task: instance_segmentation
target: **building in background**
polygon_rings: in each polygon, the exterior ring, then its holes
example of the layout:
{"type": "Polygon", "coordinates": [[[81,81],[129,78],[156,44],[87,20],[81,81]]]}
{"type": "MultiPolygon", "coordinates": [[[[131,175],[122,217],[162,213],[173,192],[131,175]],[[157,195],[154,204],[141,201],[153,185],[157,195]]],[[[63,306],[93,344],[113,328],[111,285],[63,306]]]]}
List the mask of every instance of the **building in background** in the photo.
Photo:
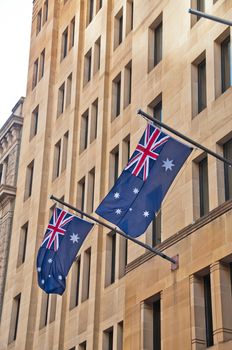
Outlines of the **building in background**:
{"type": "Polygon", "coordinates": [[[21,134],[23,122],[22,114],[24,98],[21,98],[14,107],[11,115],[0,130],[0,238],[1,242],[0,247],[0,318],[2,309],[6,275],[7,269],[7,265],[12,229],[12,225],[14,210],[16,191],[16,185],[17,179],[19,158],[20,150],[21,134]]]}
{"type": "Polygon", "coordinates": [[[49,198],[52,194],[91,214],[111,187],[126,164],[146,125],[146,121],[136,115],[137,108],[141,108],[209,148],[232,160],[232,103],[230,47],[231,43],[231,29],[221,24],[190,16],[187,9],[191,6],[224,18],[232,18],[232,5],[226,0],[192,1],[82,0],[34,0],[27,94],[24,104],[24,119],[14,217],[0,333],[0,349],[129,350],[171,350],[198,350],[208,348],[224,350],[232,348],[232,301],[231,292],[232,250],[232,169],[198,149],[194,151],[176,178],[163,203],[161,211],[145,234],[139,239],[172,256],[179,255],[179,268],[172,272],[170,263],[102,227],[96,226],[85,241],[68,277],[66,290],[63,296],[46,295],[37,286],[36,255],[54,204],[49,198]]]}

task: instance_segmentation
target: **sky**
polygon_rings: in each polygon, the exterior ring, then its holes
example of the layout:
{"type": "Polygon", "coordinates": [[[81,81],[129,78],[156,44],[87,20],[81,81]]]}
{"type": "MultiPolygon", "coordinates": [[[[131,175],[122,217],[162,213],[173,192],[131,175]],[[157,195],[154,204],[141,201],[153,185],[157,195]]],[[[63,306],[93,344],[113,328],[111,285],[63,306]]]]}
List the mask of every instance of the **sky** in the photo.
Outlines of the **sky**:
{"type": "Polygon", "coordinates": [[[11,111],[22,95],[25,96],[26,90],[27,73],[28,67],[29,51],[31,27],[32,9],[32,0],[0,0],[0,41],[1,45],[0,58],[0,128],[11,114],[11,111]]]}

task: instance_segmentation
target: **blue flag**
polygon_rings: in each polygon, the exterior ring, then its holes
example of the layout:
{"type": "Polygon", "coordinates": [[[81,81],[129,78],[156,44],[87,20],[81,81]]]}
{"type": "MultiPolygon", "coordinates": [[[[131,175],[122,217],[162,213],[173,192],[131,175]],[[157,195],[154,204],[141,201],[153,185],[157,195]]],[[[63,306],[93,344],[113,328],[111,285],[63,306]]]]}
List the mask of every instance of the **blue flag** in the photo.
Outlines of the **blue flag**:
{"type": "Polygon", "coordinates": [[[135,237],[143,234],[156,214],[159,210],[164,197],[175,177],[193,149],[179,142],[152,125],[148,124],[146,129],[127,165],[111,190],[98,207],[96,213],[116,225],[129,235],[135,237]]]}
{"type": "Polygon", "coordinates": [[[66,277],[77,254],[84,240],[89,232],[92,228],[93,224],[77,217],[59,208],[55,208],[53,215],[46,230],[42,244],[38,252],[37,261],[38,283],[40,287],[47,293],[53,293],[62,295],[66,286],[66,277]]]}

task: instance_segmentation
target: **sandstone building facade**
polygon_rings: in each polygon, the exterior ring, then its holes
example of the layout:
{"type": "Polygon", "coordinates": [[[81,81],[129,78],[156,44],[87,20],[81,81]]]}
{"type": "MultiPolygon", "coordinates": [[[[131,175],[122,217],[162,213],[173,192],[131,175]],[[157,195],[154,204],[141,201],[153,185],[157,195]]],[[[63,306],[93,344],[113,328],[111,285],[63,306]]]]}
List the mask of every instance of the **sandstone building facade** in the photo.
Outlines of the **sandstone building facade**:
{"type": "Polygon", "coordinates": [[[21,98],[14,107],[11,115],[2,127],[0,131],[0,209],[0,237],[1,241],[0,250],[0,319],[2,309],[6,275],[9,247],[11,238],[12,224],[14,210],[16,191],[16,187],[18,168],[20,149],[21,135],[21,131],[23,123],[22,112],[24,98],[21,98]]]}
{"type": "Polygon", "coordinates": [[[95,226],[85,241],[68,277],[64,296],[47,296],[37,286],[36,255],[54,204],[49,198],[52,194],[90,213],[96,208],[126,164],[146,125],[146,121],[136,115],[137,108],[141,108],[226,158],[232,159],[232,147],[231,28],[218,23],[190,16],[187,10],[191,7],[228,19],[232,17],[232,2],[225,0],[177,1],[161,0],[34,0],[33,7],[30,57],[28,75],[27,94],[24,104],[24,121],[13,226],[0,331],[0,349],[127,350],[199,350],[207,348],[225,350],[232,349],[232,299],[231,295],[232,255],[232,173],[229,167],[198,149],[194,150],[171,187],[153,224],[139,239],[158,248],[170,256],[179,256],[179,269],[172,271],[170,263],[100,226],[95,226]],[[25,246],[25,259],[18,264],[19,254],[25,246]]]}

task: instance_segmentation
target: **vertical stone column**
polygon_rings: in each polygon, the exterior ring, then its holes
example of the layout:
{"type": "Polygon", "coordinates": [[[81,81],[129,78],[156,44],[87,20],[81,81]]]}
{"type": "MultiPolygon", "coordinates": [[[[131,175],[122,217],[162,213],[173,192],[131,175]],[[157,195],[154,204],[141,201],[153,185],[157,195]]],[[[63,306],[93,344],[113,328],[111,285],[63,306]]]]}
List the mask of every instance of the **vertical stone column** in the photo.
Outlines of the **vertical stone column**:
{"type": "Polygon", "coordinates": [[[205,321],[204,298],[204,287],[201,278],[192,274],[190,277],[190,302],[191,324],[191,335],[192,349],[197,350],[206,349],[205,326],[205,321]]]}
{"type": "Polygon", "coordinates": [[[215,262],[210,266],[211,282],[212,303],[213,323],[213,327],[214,343],[216,344],[227,341],[232,339],[232,310],[231,287],[231,283],[230,270],[229,265],[219,262],[215,262]]]}

